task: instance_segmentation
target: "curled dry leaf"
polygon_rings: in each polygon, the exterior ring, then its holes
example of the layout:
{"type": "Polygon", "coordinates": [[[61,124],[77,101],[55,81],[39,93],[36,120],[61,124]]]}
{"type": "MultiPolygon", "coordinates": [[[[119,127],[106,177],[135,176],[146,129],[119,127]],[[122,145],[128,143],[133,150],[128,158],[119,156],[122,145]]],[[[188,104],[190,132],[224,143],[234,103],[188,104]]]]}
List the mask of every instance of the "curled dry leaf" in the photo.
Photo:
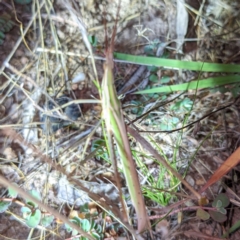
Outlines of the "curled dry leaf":
{"type": "Polygon", "coordinates": [[[163,220],[156,224],[156,228],[155,226],[156,232],[161,233],[163,240],[169,233],[169,222],[167,220],[163,219],[163,220]]]}
{"type": "Polygon", "coordinates": [[[3,153],[5,156],[7,160],[9,160],[13,159],[17,157],[15,153],[12,148],[8,147],[4,149],[3,153]]]}
{"type": "Polygon", "coordinates": [[[201,194],[203,192],[213,184],[216,182],[226,174],[239,163],[240,159],[240,147],[238,148],[237,148],[235,152],[231,154],[231,156],[219,167],[208,181],[202,188],[200,191],[201,194]]]}

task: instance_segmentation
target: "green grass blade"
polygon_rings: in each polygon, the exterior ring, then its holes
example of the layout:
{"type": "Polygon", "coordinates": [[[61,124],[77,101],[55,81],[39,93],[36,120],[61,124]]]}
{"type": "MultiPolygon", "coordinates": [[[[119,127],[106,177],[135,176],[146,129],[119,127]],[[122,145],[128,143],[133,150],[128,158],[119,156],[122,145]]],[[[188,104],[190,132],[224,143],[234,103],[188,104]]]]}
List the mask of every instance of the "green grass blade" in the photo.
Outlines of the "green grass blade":
{"type": "Polygon", "coordinates": [[[213,77],[190,82],[189,83],[177,84],[178,85],[165,86],[149,89],[144,90],[136,92],[136,94],[141,94],[160,93],[170,93],[176,91],[184,91],[192,89],[212,88],[218,86],[240,82],[240,76],[236,75],[230,75],[232,76],[213,77]]]}
{"type": "Polygon", "coordinates": [[[180,60],[166,59],[153,57],[139,56],[132,55],[120,53],[114,53],[114,58],[137,64],[144,65],[164,67],[180,69],[183,69],[195,71],[212,72],[218,72],[235,73],[240,72],[240,65],[228,64],[222,64],[203,62],[186,61],[180,60]]]}
{"type": "Polygon", "coordinates": [[[238,221],[234,223],[234,225],[220,238],[227,238],[230,236],[228,235],[234,232],[240,228],[240,220],[238,220],[238,221]]]}

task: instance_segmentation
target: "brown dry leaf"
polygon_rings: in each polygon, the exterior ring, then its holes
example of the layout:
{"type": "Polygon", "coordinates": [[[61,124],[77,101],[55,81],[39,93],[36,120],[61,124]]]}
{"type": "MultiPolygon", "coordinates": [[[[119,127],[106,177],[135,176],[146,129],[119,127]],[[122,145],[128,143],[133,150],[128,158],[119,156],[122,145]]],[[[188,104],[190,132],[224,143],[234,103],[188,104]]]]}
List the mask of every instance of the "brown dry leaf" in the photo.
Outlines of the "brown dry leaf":
{"type": "Polygon", "coordinates": [[[89,209],[89,213],[93,215],[94,214],[98,212],[96,203],[94,202],[90,202],[88,205],[89,209]]]}
{"type": "Polygon", "coordinates": [[[12,148],[8,147],[4,149],[3,153],[6,157],[7,160],[11,160],[17,157],[15,153],[12,148]]]}
{"type": "Polygon", "coordinates": [[[74,210],[72,210],[69,215],[69,219],[71,219],[75,217],[78,217],[78,211],[74,210]]]}
{"type": "Polygon", "coordinates": [[[209,187],[216,182],[226,174],[239,163],[240,159],[240,147],[238,148],[237,148],[235,152],[219,167],[212,176],[202,188],[199,193],[201,193],[203,192],[209,187]]]}
{"type": "Polygon", "coordinates": [[[169,222],[166,220],[164,219],[157,224],[156,225],[155,230],[156,228],[156,232],[161,233],[163,239],[164,238],[169,234],[169,222]]]}

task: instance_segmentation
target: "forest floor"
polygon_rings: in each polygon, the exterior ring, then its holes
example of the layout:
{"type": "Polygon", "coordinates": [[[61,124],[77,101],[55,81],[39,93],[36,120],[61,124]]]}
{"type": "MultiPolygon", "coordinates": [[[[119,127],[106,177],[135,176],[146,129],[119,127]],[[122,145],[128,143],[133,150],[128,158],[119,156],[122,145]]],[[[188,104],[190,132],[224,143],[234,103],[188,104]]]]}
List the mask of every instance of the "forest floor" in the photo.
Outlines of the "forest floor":
{"type": "MultiPolygon", "coordinates": [[[[118,10],[117,34],[113,50],[119,53],[154,57],[192,62],[199,61],[204,63],[239,64],[240,43],[239,18],[240,4],[237,0],[214,0],[186,1],[184,6],[173,0],[122,0],[120,7],[115,0],[38,1],[2,0],[0,6],[0,175],[33,194],[39,193],[39,198],[46,204],[70,219],[77,216],[92,223],[90,231],[99,236],[94,239],[131,239],[130,235],[122,225],[95,203],[100,199],[89,198],[90,192],[109,199],[113,204],[113,208],[119,208],[118,192],[115,187],[116,181],[109,157],[107,153],[101,116],[102,109],[97,78],[100,83],[103,76],[106,45],[106,37],[110,41],[118,10]],[[88,39],[92,47],[97,76],[95,75],[91,57],[87,49],[81,31],[83,25],[87,31],[88,39]],[[82,187],[72,183],[77,179],[82,187]]],[[[185,91],[178,90],[171,92],[154,92],[147,94],[136,94],[137,91],[158,87],[175,85],[203,79],[226,76],[226,72],[208,72],[162,67],[154,67],[150,61],[146,66],[115,58],[114,63],[115,86],[122,104],[123,113],[127,124],[139,132],[159,153],[198,192],[213,174],[239,146],[240,126],[240,108],[239,101],[240,83],[192,89],[185,91]]],[[[166,169],[137,141],[129,137],[148,213],[151,220],[154,239],[220,239],[233,226],[240,221],[239,209],[240,203],[239,166],[234,167],[229,173],[206,190],[204,194],[212,202],[219,193],[225,193],[231,202],[226,209],[226,221],[218,222],[211,218],[204,221],[196,215],[196,202],[188,200],[179,205],[176,212],[167,207],[180,202],[191,194],[176,176],[166,169]],[[185,212],[179,209],[189,207],[185,212]]],[[[61,220],[54,216],[47,226],[41,222],[32,228],[26,227],[27,218],[21,208],[31,201],[20,195],[16,198],[8,195],[3,183],[0,199],[13,203],[5,208],[0,206],[0,239],[82,239],[79,237],[71,238],[72,233],[61,220]]],[[[134,229],[136,226],[136,220],[122,171],[120,171],[125,198],[134,229]]],[[[239,229],[226,239],[239,240],[239,229]]],[[[144,233],[139,239],[150,239],[149,233],[144,233]]],[[[42,218],[52,213],[44,213],[42,218]]]]}

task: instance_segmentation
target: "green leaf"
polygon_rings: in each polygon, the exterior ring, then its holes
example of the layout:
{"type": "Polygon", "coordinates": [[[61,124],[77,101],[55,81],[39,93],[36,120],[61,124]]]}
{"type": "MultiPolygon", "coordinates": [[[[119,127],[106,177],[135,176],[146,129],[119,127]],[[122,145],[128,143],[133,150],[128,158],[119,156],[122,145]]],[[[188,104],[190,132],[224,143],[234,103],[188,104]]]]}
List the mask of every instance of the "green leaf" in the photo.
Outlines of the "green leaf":
{"type": "Polygon", "coordinates": [[[157,75],[155,74],[151,74],[149,78],[150,81],[153,82],[158,82],[159,80],[157,75]]]}
{"type": "Polygon", "coordinates": [[[106,147],[106,141],[103,139],[98,139],[94,141],[93,142],[91,148],[91,150],[92,154],[95,150],[97,152],[94,154],[98,160],[103,159],[101,158],[105,159],[108,159],[108,154],[105,150],[104,152],[104,147],[106,147]]]}
{"type": "Polygon", "coordinates": [[[188,98],[185,98],[183,99],[179,101],[178,101],[172,105],[171,105],[170,109],[173,111],[181,111],[181,112],[185,111],[189,111],[191,109],[193,102],[193,101],[188,98]]]}
{"type": "Polygon", "coordinates": [[[210,218],[210,214],[206,211],[201,208],[198,208],[197,211],[196,216],[201,219],[204,220],[204,221],[209,219],[210,218]]]}
{"type": "Polygon", "coordinates": [[[86,203],[85,204],[80,206],[80,212],[83,213],[89,213],[89,205],[90,204],[86,203]]]}
{"type": "MultiPolygon", "coordinates": [[[[78,235],[78,231],[75,229],[72,230],[72,235],[73,237],[77,235],[78,235]]],[[[76,237],[72,239],[79,240],[80,238],[80,237],[76,237]]]]}
{"type": "Polygon", "coordinates": [[[100,149],[100,147],[106,146],[106,144],[105,140],[100,138],[101,139],[97,139],[92,142],[91,151],[93,152],[95,150],[100,149]]]}
{"type": "Polygon", "coordinates": [[[238,221],[234,223],[234,225],[226,232],[228,233],[226,233],[221,237],[224,238],[228,237],[228,235],[234,232],[240,228],[240,220],[238,220],[238,221]]]}
{"type": "Polygon", "coordinates": [[[54,218],[54,216],[46,216],[42,218],[41,222],[42,226],[47,227],[53,222],[54,218]]]}
{"type": "Polygon", "coordinates": [[[86,232],[90,231],[91,227],[91,225],[88,219],[83,219],[81,223],[81,228],[86,232]]]}
{"type": "Polygon", "coordinates": [[[94,229],[97,231],[95,232],[102,233],[102,226],[100,224],[96,224],[94,227],[94,229]]]}
{"type": "Polygon", "coordinates": [[[168,124],[160,123],[160,129],[163,131],[170,131],[174,128],[172,126],[168,124]]]}
{"type": "MultiPolygon", "coordinates": [[[[71,240],[81,240],[81,238],[79,237],[72,237],[71,240]]],[[[75,235],[76,235],[76,234],[75,233],[75,235]]]]}
{"type": "Polygon", "coordinates": [[[29,208],[24,206],[21,208],[21,212],[24,213],[31,213],[33,211],[29,208]]]}
{"type": "Polygon", "coordinates": [[[13,202],[8,202],[0,201],[0,213],[2,213],[6,211],[11,204],[13,202]]]}
{"type": "Polygon", "coordinates": [[[88,240],[88,238],[82,236],[81,239],[82,240],[88,240]]]}
{"type": "MultiPolygon", "coordinates": [[[[158,58],[154,57],[138,56],[121,53],[114,52],[114,57],[117,59],[121,60],[125,60],[129,62],[136,63],[136,64],[152,66],[152,65],[160,67],[168,67],[180,69],[184,69],[196,71],[207,72],[224,72],[228,73],[232,72],[233,73],[240,72],[240,65],[236,64],[223,64],[215,63],[187,61],[171,59],[158,58]]],[[[235,76],[236,78],[240,76],[235,76]]]]}
{"type": "Polygon", "coordinates": [[[197,81],[192,81],[188,83],[184,83],[175,85],[158,87],[154,88],[147,88],[144,90],[139,91],[134,94],[144,94],[163,93],[171,93],[175,91],[186,91],[191,89],[196,90],[196,89],[213,88],[217,86],[219,86],[228,84],[239,83],[240,81],[240,79],[238,75],[228,75],[230,76],[217,77],[213,77],[205,79],[201,79],[197,81]]]}
{"type": "Polygon", "coordinates": [[[154,56],[156,51],[156,48],[152,45],[146,45],[144,48],[144,53],[149,56],[154,56]]]}
{"type": "Polygon", "coordinates": [[[95,221],[92,219],[90,221],[91,225],[91,229],[95,229],[96,224],[97,225],[95,221]]]}
{"type": "MultiPolygon", "coordinates": [[[[159,94],[155,94],[154,92],[150,92],[146,94],[148,96],[146,97],[153,98],[159,98],[159,94]]],[[[149,84],[146,88],[146,89],[150,89],[150,88],[149,84]]],[[[145,90],[144,89],[144,91],[145,91],[145,90]]]]}
{"type": "Polygon", "coordinates": [[[218,208],[217,205],[219,200],[222,204],[223,205],[219,206],[224,208],[228,206],[230,202],[228,196],[226,194],[222,193],[220,193],[214,200],[212,204],[212,206],[218,208]]]}
{"type": "Polygon", "coordinates": [[[37,208],[37,204],[34,203],[29,201],[28,203],[27,201],[27,205],[32,208],[35,208],[35,205],[37,208]]]}
{"type": "Polygon", "coordinates": [[[38,209],[37,209],[34,211],[35,212],[31,214],[26,223],[28,227],[33,228],[34,228],[40,223],[41,217],[41,211],[38,209]]]}
{"type": "Polygon", "coordinates": [[[101,236],[97,233],[96,232],[92,232],[91,234],[95,239],[100,240],[101,240],[101,236]]]}
{"type": "Polygon", "coordinates": [[[216,207],[217,208],[218,208],[222,207],[222,203],[221,200],[217,200],[216,207]]]}
{"type": "Polygon", "coordinates": [[[172,117],[171,120],[172,124],[175,125],[178,123],[179,123],[179,118],[175,117],[172,117]]]}
{"type": "Polygon", "coordinates": [[[162,84],[165,84],[170,82],[170,78],[171,77],[165,76],[161,78],[160,81],[162,84]]]}
{"type": "Polygon", "coordinates": [[[144,94],[163,93],[170,93],[176,91],[184,91],[192,89],[194,90],[198,89],[211,88],[218,86],[240,82],[240,79],[238,75],[228,75],[230,76],[217,77],[213,77],[205,79],[201,79],[197,81],[192,81],[188,83],[184,83],[175,85],[159,87],[149,89],[147,88],[144,90],[136,92],[136,94],[144,94]]]}
{"type": "Polygon", "coordinates": [[[210,216],[217,222],[221,223],[226,221],[227,220],[227,216],[226,215],[221,213],[217,211],[209,211],[210,216]]]}
{"type": "MultiPolygon", "coordinates": [[[[13,190],[10,186],[8,189],[8,193],[10,197],[15,198],[16,198],[18,194],[17,191],[13,190]]],[[[17,186],[17,184],[15,183],[13,184],[17,186]]]]}
{"type": "Polygon", "coordinates": [[[131,105],[135,105],[131,107],[131,112],[132,114],[141,115],[143,111],[144,108],[142,107],[142,103],[139,101],[132,100],[131,103],[131,105]]]}
{"type": "Polygon", "coordinates": [[[24,206],[24,207],[21,208],[21,212],[23,213],[23,218],[26,220],[28,220],[32,212],[33,211],[29,208],[24,206]]]}
{"type": "Polygon", "coordinates": [[[156,73],[158,71],[158,67],[154,66],[149,66],[147,67],[148,71],[150,71],[152,73],[156,73]]]}
{"type": "Polygon", "coordinates": [[[192,107],[193,103],[193,101],[192,100],[188,98],[184,98],[182,102],[181,107],[182,107],[187,110],[189,111],[192,107]]]}
{"type": "Polygon", "coordinates": [[[98,43],[97,37],[93,35],[89,35],[88,38],[89,41],[93,47],[97,46],[97,41],[98,43]]]}
{"type": "Polygon", "coordinates": [[[71,227],[67,224],[65,224],[66,231],[69,233],[72,232],[72,227],[71,227]]]}
{"type": "Polygon", "coordinates": [[[176,126],[179,122],[180,121],[177,117],[173,117],[165,116],[162,118],[162,120],[160,124],[160,129],[164,131],[169,130],[167,131],[171,130],[176,127],[176,126]]]}
{"type": "MultiPolygon", "coordinates": [[[[31,190],[29,193],[34,197],[40,201],[41,201],[41,196],[39,192],[35,190],[31,190]]],[[[28,204],[36,208],[38,207],[38,204],[33,201],[32,201],[28,199],[26,199],[27,204],[28,204]]]]}
{"type": "Polygon", "coordinates": [[[218,208],[218,211],[223,214],[226,215],[227,213],[226,209],[222,207],[218,208]]]}
{"type": "Polygon", "coordinates": [[[82,219],[76,216],[73,218],[69,220],[71,221],[76,224],[76,225],[81,226],[82,219]]]}

